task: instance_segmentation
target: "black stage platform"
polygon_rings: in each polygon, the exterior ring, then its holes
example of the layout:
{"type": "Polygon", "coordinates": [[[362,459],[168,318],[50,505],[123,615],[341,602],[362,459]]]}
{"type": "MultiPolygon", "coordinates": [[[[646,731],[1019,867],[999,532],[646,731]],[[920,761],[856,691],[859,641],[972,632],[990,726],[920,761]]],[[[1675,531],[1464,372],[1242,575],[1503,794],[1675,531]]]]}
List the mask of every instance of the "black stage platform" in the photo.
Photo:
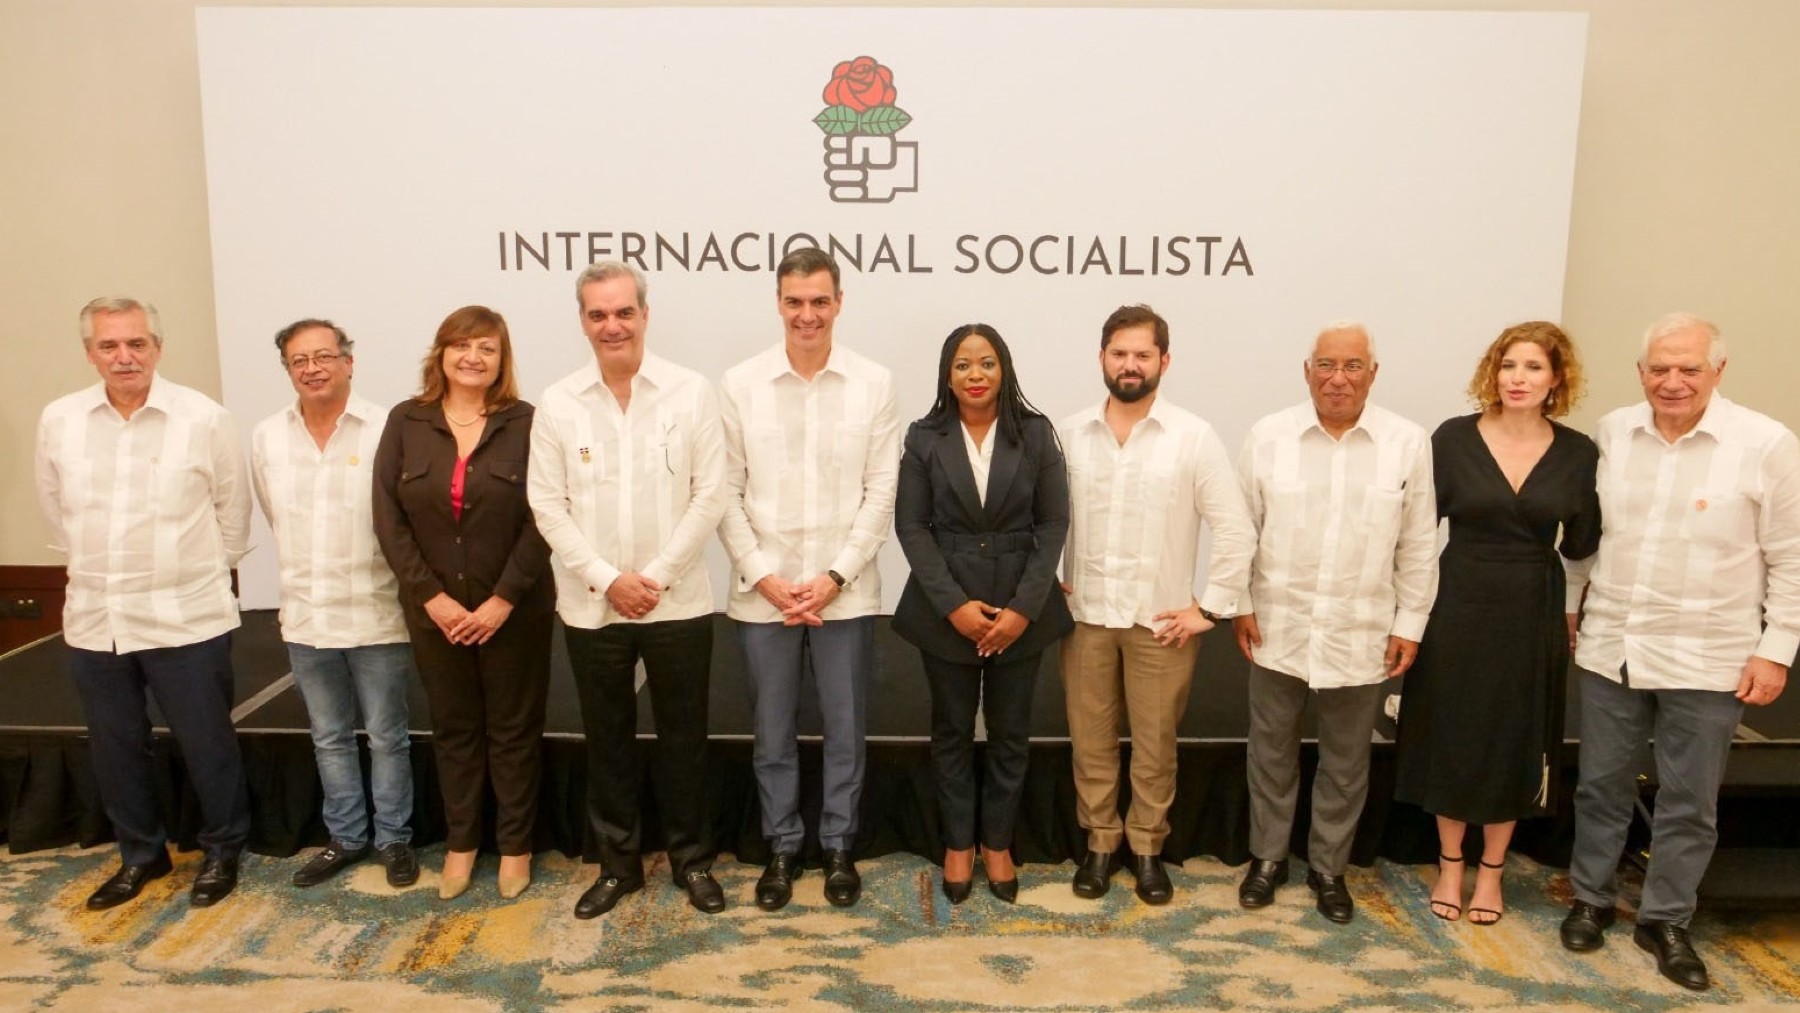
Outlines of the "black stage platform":
{"type": "MultiPolygon", "coordinates": [[[[0,835],[14,853],[75,843],[91,845],[111,839],[88,766],[81,710],[66,668],[66,648],[58,635],[0,657],[0,835]]],[[[254,851],[279,856],[324,841],[316,773],[302,700],[291,681],[273,610],[248,612],[233,642],[239,704],[235,713],[251,787],[254,851]]],[[[1247,860],[1248,812],[1244,773],[1248,667],[1226,634],[1205,638],[1187,713],[1181,723],[1180,779],[1165,856],[1179,861],[1203,853],[1235,865],[1247,860]]],[[[905,850],[935,857],[939,850],[928,747],[929,701],[917,653],[881,622],[868,718],[869,758],[858,850],[867,856],[905,850]]],[[[1774,706],[1747,711],[1721,801],[1721,847],[1800,850],[1800,690],[1792,687],[1774,706]]],[[[720,847],[750,862],[765,859],[752,769],[750,704],[732,623],[717,618],[711,697],[711,800],[720,847]]],[[[1086,844],[1076,821],[1062,689],[1055,657],[1046,656],[1034,705],[1032,759],[1016,853],[1023,862],[1053,862],[1079,856],[1086,844]]],[[[584,822],[585,755],[576,697],[559,631],[550,690],[537,845],[594,858],[584,822]]],[[[1361,865],[1379,857],[1426,863],[1438,852],[1432,820],[1417,808],[1390,802],[1393,774],[1391,723],[1376,735],[1369,799],[1352,857],[1361,865]]],[[[1571,698],[1559,803],[1553,816],[1520,825],[1514,847],[1540,861],[1564,866],[1570,841],[1580,707],[1571,698]]],[[[413,695],[416,842],[441,841],[443,829],[423,690],[415,683],[413,695]]],[[[193,845],[198,810],[167,736],[160,736],[162,791],[183,846],[193,845]]],[[[801,717],[808,823],[817,818],[818,722],[816,707],[805,706],[801,717]]],[[[640,734],[652,731],[648,695],[640,697],[640,734]]],[[[1305,805],[1294,834],[1296,855],[1305,854],[1305,805]]],[[[1309,743],[1301,798],[1309,798],[1312,756],[1309,743]]]]}

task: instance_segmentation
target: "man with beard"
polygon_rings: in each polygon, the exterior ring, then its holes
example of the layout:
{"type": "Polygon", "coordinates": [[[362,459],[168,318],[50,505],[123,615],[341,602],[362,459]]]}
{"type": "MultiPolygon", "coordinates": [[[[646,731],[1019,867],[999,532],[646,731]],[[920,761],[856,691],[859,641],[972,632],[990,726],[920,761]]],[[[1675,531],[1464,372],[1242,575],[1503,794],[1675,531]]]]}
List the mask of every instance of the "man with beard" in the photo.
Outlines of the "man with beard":
{"type": "Polygon", "coordinates": [[[1169,831],[1167,816],[1175,788],[1177,726],[1184,713],[1201,635],[1235,610],[1236,599],[1246,580],[1256,537],[1227,451],[1210,424],[1157,398],[1157,387],[1170,362],[1168,324],[1147,305],[1114,310],[1102,327],[1100,361],[1109,396],[1096,407],[1067,418],[1060,427],[1069,473],[1071,523],[1065,556],[1065,586],[1076,627],[1063,644],[1061,662],[1073,756],[1078,820],[1088,834],[1088,851],[1073,879],[1074,893],[1090,900],[1106,894],[1121,838],[1131,846],[1138,898],[1151,905],[1169,902],[1173,887],[1159,856],[1169,831]],[[1122,821],[1118,805],[1119,757],[1118,715],[1124,709],[1132,742],[1130,808],[1122,821]],[[1201,521],[1213,531],[1209,583],[1197,598],[1193,590],[1201,521]]]}

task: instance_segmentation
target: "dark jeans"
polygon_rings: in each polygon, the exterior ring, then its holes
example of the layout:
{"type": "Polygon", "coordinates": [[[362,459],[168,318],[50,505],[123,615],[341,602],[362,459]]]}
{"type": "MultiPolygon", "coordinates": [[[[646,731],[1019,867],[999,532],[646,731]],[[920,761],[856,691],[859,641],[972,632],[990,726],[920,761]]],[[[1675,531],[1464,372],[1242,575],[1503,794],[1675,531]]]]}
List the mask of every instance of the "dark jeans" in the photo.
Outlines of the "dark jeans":
{"type": "Polygon", "coordinates": [[[483,789],[491,781],[496,803],[495,839],[501,855],[531,854],[540,787],[541,757],[554,614],[547,613],[539,617],[509,618],[486,644],[475,646],[452,645],[437,629],[411,631],[415,664],[427,694],[432,724],[432,740],[445,807],[448,849],[459,851],[475,850],[481,843],[483,789]]]}
{"type": "Polygon", "coordinates": [[[711,614],[689,619],[647,623],[614,623],[598,629],[564,628],[587,741],[587,819],[599,847],[602,875],[627,881],[642,880],[640,794],[642,763],[637,738],[636,665],[641,658],[646,672],[656,731],[651,774],[672,872],[678,883],[687,872],[708,869],[714,852],[706,796],[709,684],[713,631],[711,614]]]}
{"type": "Polygon", "coordinates": [[[979,807],[980,843],[990,850],[1009,850],[1012,844],[1029,756],[1029,729],[1032,699],[1042,654],[1038,651],[1026,656],[1005,658],[1005,664],[965,665],[923,655],[923,664],[930,688],[932,705],[932,749],[943,845],[950,850],[965,850],[977,844],[977,812],[979,807]],[[974,755],[975,722],[978,704],[982,704],[987,728],[986,760],[978,797],[974,755]]]}
{"type": "Polygon", "coordinates": [[[71,670],[89,727],[90,751],[105,811],[113,824],[124,865],[146,864],[165,852],[167,832],[157,805],[152,768],[152,738],[146,690],[153,694],[174,735],[199,798],[203,823],[198,839],[208,859],[235,858],[251,832],[247,787],[231,714],[234,686],[228,633],[191,645],[118,653],[71,648],[71,670]]]}

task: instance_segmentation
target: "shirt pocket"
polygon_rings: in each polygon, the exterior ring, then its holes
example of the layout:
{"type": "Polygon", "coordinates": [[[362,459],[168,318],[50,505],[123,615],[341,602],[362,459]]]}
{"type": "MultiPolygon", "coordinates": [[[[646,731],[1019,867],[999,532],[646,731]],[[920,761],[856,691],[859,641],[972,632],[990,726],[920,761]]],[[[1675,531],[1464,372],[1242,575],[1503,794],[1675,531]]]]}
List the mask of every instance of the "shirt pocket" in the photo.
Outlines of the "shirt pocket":
{"type": "Polygon", "coordinates": [[[1755,543],[1755,504],[1751,498],[1733,489],[1702,489],[1693,490],[1683,507],[1682,530],[1689,540],[1711,546],[1736,546],[1755,543]]]}
{"type": "Polygon", "coordinates": [[[1365,488],[1363,502],[1363,518],[1365,535],[1360,539],[1365,546],[1392,546],[1397,542],[1402,514],[1404,490],[1370,486],[1365,488]]]}
{"type": "Polygon", "coordinates": [[[835,487],[843,498],[842,502],[853,505],[860,502],[864,474],[871,434],[871,426],[865,423],[847,423],[836,428],[831,437],[830,446],[829,468],[835,472],[835,487]]]}
{"type": "Polygon", "coordinates": [[[197,505],[209,498],[206,494],[207,481],[210,470],[204,462],[184,457],[159,459],[153,468],[152,479],[158,515],[165,518],[185,518],[191,515],[197,505]]]}
{"type": "Polygon", "coordinates": [[[1262,490],[1259,544],[1263,554],[1289,569],[1317,567],[1318,561],[1317,545],[1307,536],[1316,530],[1321,518],[1314,515],[1312,491],[1305,483],[1269,481],[1262,490]]]}
{"type": "Polygon", "coordinates": [[[802,475],[788,475],[788,443],[786,434],[782,429],[774,427],[763,427],[746,430],[745,437],[746,488],[748,497],[762,503],[775,504],[783,485],[804,479],[802,475]]]}

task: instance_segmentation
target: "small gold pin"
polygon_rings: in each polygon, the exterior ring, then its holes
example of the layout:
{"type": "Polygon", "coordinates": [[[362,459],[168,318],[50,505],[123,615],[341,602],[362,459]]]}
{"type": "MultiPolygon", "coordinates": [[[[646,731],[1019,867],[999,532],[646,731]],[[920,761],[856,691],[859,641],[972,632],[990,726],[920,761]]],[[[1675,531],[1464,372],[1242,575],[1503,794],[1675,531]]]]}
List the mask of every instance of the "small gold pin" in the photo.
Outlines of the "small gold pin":
{"type": "Polygon", "coordinates": [[[360,457],[356,455],[349,456],[348,464],[351,466],[356,466],[360,464],[360,457]]]}
{"type": "Polygon", "coordinates": [[[1698,512],[1705,512],[1708,508],[1708,502],[1704,499],[1700,499],[1696,501],[1695,507],[1698,512]]]}
{"type": "Polygon", "coordinates": [[[591,455],[589,447],[580,447],[578,453],[583,464],[591,463],[591,455]]]}

